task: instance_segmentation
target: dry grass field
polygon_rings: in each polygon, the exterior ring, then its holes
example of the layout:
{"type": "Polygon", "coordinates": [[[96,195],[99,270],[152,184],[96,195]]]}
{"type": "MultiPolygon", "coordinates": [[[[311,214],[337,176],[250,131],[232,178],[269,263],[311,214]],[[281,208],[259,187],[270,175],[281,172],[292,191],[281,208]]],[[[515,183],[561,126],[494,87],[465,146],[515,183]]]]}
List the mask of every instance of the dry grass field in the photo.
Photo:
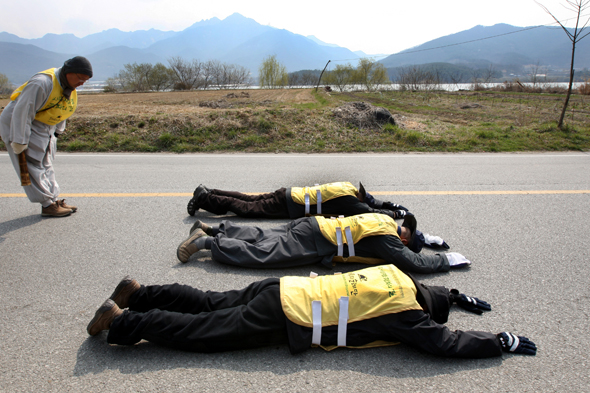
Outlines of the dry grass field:
{"type": "MultiPolygon", "coordinates": [[[[588,150],[590,146],[590,97],[577,94],[571,98],[566,119],[566,127],[561,131],[555,127],[563,101],[563,95],[519,92],[467,91],[454,92],[420,91],[349,92],[341,93],[310,89],[247,89],[207,91],[99,94],[80,94],[78,110],[68,122],[68,133],[60,139],[60,149],[70,151],[214,152],[227,151],[262,152],[354,152],[369,151],[380,152],[403,151],[513,151],[588,150]],[[347,122],[334,116],[334,110],[349,102],[363,102],[390,110],[397,124],[366,125],[347,122]]],[[[8,97],[0,97],[0,108],[8,104],[8,97]]]]}
{"type": "Polygon", "coordinates": [[[201,115],[214,109],[238,109],[246,107],[313,103],[317,101],[309,89],[280,89],[268,90],[250,89],[248,90],[223,90],[176,92],[133,93],[111,94],[89,94],[81,95],[79,100],[80,104],[76,113],[77,116],[91,117],[135,115],[151,116],[152,115],[165,114],[173,116],[182,115],[201,115]]]}

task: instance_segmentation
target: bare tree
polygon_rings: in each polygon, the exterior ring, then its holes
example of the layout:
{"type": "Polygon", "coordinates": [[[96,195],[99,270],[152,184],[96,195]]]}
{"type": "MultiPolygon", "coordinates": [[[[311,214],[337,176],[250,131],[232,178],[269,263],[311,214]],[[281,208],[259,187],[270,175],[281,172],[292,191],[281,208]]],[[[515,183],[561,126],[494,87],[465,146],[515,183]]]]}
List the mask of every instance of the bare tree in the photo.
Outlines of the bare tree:
{"type": "Polygon", "coordinates": [[[299,73],[295,72],[293,73],[289,73],[288,78],[288,85],[290,88],[299,87],[301,86],[301,78],[299,73]]]}
{"type": "Polygon", "coordinates": [[[217,60],[210,60],[203,64],[200,80],[199,78],[199,87],[203,89],[209,89],[214,82],[214,76],[217,71],[217,64],[218,64],[217,60]]]}
{"type": "Polygon", "coordinates": [[[459,83],[463,82],[464,78],[463,72],[461,71],[455,70],[453,71],[448,73],[447,76],[451,83],[458,89],[459,83]]]}
{"type": "Polygon", "coordinates": [[[237,88],[246,86],[250,86],[251,83],[250,72],[248,69],[239,65],[233,64],[229,66],[229,78],[227,84],[232,88],[237,88]]]}
{"type": "Polygon", "coordinates": [[[233,64],[222,63],[218,61],[209,61],[206,68],[208,73],[210,73],[210,79],[212,84],[216,85],[218,89],[231,89],[246,85],[249,85],[249,71],[244,67],[233,64]]]}
{"type": "Polygon", "coordinates": [[[309,70],[306,70],[301,73],[301,85],[304,86],[313,86],[316,82],[318,78],[317,74],[309,70]]]}
{"type": "Polygon", "coordinates": [[[353,66],[349,63],[343,65],[337,65],[334,70],[329,73],[329,84],[335,85],[341,92],[352,82],[354,70],[353,66]]]}
{"type": "Polygon", "coordinates": [[[484,83],[488,84],[492,82],[496,73],[496,72],[495,68],[493,64],[490,64],[483,72],[483,77],[484,83]]]}
{"type": "Polygon", "coordinates": [[[206,75],[205,79],[209,82],[207,87],[211,86],[214,88],[220,89],[223,88],[225,81],[225,72],[224,65],[218,60],[211,60],[207,62],[204,72],[206,75]]]}
{"type": "Polygon", "coordinates": [[[162,91],[170,88],[172,84],[173,76],[174,76],[173,71],[161,63],[158,63],[152,67],[151,71],[148,76],[148,81],[150,90],[157,91],[162,91]]]}
{"type": "Polygon", "coordinates": [[[135,63],[129,63],[124,65],[124,70],[120,71],[118,77],[119,80],[123,86],[124,90],[136,92],[148,91],[150,88],[149,81],[149,77],[153,67],[150,63],[143,63],[139,64],[135,63]]]}
{"type": "Polygon", "coordinates": [[[541,68],[540,63],[538,60],[537,63],[529,67],[529,81],[532,85],[533,89],[537,88],[540,83],[541,83],[540,79],[542,74],[545,74],[545,71],[541,68]]]}
{"type": "Polygon", "coordinates": [[[120,73],[113,75],[113,77],[106,78],[106,83],[103,90],[106,93],[115,93],[119,91],[124,89],[124,83],[125,82],[120,79],[120,73]]]}
{"type": "Polygon", "coordinates": [[[12,92],[14,88],[12,84],[10,82],[7,76],[1,73],[0,74],[0,94],[7,94],[12,92]]]}
{"type": "Polygon", "coordinates": [[[563,123],[569,100],[571,95],[574,77],[574,65],[575,51],[577,43],[590,34],[590,32],[583,34],[583,32],[590,20],[590,16],[583,24],[580,24],[580,19],[582,15],[590,6],[590,0],[566,0],[567,5],[563,6],[576,14],[575,23],[575,27],[570,31],[543,5],[537,2],[537,4],[545,10],[562,28],[572,43],[569,84],[563,107],[557,127],[561,130],[563,127],[563,123]]]}
{"type": "Polygon", "coordinates": [[[409,90],[416,91],[422,90],[426,91],[430,90],[434,90],[440,87],[442,77],[440,71],[436,69],[432,71],[428,70],[424,67],[416,65],[406,67],[400,67],[397,71],[397,84],[398,82],[401,91],[409,90]]]}
{"type": "Polygon", "coordinates": [[[168,59],[171,68],[175,76],[175,84],[174,88],[177,90],[191,90],[197,88],[201,74],[203,65],[199,61],[195,59],[191,62],[186,61],[179,56],[168,59]]]}

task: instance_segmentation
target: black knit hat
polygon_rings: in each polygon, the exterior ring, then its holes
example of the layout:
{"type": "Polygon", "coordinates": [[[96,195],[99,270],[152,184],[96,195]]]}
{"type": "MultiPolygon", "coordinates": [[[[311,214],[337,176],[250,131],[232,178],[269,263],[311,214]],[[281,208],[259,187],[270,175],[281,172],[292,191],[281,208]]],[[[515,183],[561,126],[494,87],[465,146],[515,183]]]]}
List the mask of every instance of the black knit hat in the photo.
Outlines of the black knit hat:
{"type": "Polygon", "coordinates": [[[78,73],[89,76],[91,78],[93,75],[92,67],[89,61],[84,57],[80,56],[76,56],[76,57],[66,60],[62,68],[63,75],[70,73],[78,73]]]}
{"type": "Polygon", "coordinates": [[[366,197],[366,191],[364,187],[360,181],[359,183],[359,190],[360,198],[359,198],[361,202],[364,202],[366,197]]]}
{"type": "Polygon", "coordinates": [[[417,229],[417,221],[414,215],[408,212],[405,217],[402,226],[403,226],[409,229],[411,233],[411,237],[408,243],[407,247],[411,250],[416,253],[420,253],[425,243],[425,239],[423,234],[417,229]]]}

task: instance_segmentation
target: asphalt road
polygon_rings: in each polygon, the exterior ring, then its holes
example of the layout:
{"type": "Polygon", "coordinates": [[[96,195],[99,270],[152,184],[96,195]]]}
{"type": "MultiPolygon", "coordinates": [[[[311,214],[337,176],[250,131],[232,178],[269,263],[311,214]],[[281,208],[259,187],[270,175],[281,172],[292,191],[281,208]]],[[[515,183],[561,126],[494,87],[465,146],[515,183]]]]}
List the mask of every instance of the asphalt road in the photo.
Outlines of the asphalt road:
{"type": "MultiPolygon", "coordinates": [[[[590,153],[516,154],[187,155],[130,154],[58,154],[55,165],[64,198],[80,210],[68,218],[41,218],[39,206],[27,202],[6,153],[0,153],[0,392],[118,392],[122,391],[243,392],[283,391],[288,392],[432,392],[531,391],[587,392],[590,388],[589,366],[590,334],[590,260],[587,253],[590,248],[590,153]],[[507,330],[531,338],[539,347],[537,357],[514,355],[478,360],[452,360],[431,356],[405,346],[360,350],[338,349],[329,353],[317,348],[293,357],[285,346],[215,354],[197,354],[167,349],[146,342],[130,347],[108,346],[104,334],[89,338],[85,329],[94,312],[124,275],[131,274],[143,284],[183,283],[214,291],[240,288],[255,280],[284,275],[333,274],[318,266],[278,270],[239,269],[215,263],[207,252],[183,265],[177,261],[175,251],[195,219],[185,213],[190,194],[199,183],[215,188],[267,193],[280,187],[346,180],[364,184],[369,191],[413,210],[422,231],[443,237],[454,251],[462,253],[474,263],[468,270],[418,277],[428,284],[449,286],[491,302],[494,311],[480,316],[452,309],[448,328],[499,332],[507,330]]],[[[227,216],[236,222],[269,227],[286,221],[248,220],[227,216]]],[[[222,218],[198,211],[197,218],[214,224],[222,218]]],[[[338,266],[337,271],[353,270],[362,266],[338,266]]]]}

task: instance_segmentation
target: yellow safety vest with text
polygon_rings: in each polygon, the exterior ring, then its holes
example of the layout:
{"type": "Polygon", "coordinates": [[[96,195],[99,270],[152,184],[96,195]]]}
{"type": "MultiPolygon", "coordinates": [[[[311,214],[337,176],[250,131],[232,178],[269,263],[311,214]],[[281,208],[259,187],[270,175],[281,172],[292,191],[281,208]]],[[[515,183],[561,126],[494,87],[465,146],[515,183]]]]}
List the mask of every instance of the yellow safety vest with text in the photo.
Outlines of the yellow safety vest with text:
{"type": "MultiPolygon", "coordinates": [[[[380,235],[393,235],[399,237],[397,230],[398,226],[394,219],[384,214],[372,213],[367,213],[354,216],[334,218],[327,218],[320,216],[313,217],[317,220],[323,236],[333,244],[338,245],[337,232],[337,228],[341,228],[343,232],[345,228],[349,227],[352,235],[352,242],[356,243],[364,237],[380,235]]],[[[349,239],[344,235],[343,242],[348,243],[349,239]]]]}
{"type": "Polygon", "coordinates": [[[318,200],[317,201],[318,189],[321,194],[321,201],[326,201],[347,195],[356,196],[358,189],[348,182],[336,182],[310,187],[291,187],[291,196],[294,202],[300,204],[305,204],[305,198],[307,193],[309,196],[309,203],[312,205],[316,205],[318,200]]]}
{"type": "MultiPolygon", "coordinates": [[[[411,310],[423,310],[416,300],[416,289],[413,280],[393,265],[382,265],[351,272],[329,276],[309,277],[283,277],[280,281],[281,301],[283,310],[288,319],[299,326],[309,327],[313,329],[312,345],[321,345],[321,327],[338,325],[338,346],[346,346],[346,324],[353,322],[370,319],[390,314],[411,310]]],[[[368,344],[362,347],[391,345],[395,343],[381,341],[368,344]]],[[[329,350],[335,347],[323,347],[329,350]]]]}
{"type": "MultiPolygon", "coordinates": [[[[55,73],[55,67],[41,72],[39,73],[48,75],[52,78],[53,86],[51,93],[46,103],[35,115],[35,120],[39,121],[45,124],[51,125],[55,125],[69,118],[74,112],[77,106],[77,94],[76,90],[73,90],[68,100],[63,94],[63,90],[55,73]]],[[[27,81],[11,94],[10,98],[13,102],[17,98],[28,83],[27,81]]]]}

